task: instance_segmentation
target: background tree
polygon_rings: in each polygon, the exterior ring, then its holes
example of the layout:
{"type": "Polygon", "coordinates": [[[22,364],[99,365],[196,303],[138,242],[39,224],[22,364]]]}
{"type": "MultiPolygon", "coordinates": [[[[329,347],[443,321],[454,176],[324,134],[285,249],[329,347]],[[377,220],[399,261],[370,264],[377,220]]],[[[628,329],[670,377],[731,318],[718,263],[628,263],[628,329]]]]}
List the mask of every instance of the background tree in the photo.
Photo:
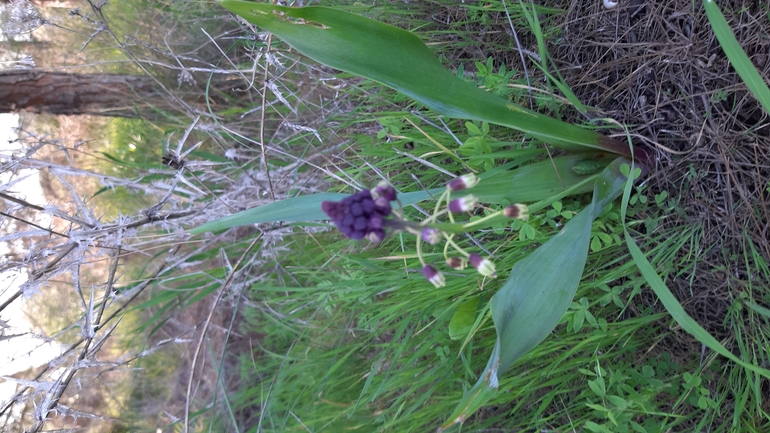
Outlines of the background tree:
{"type": "Polygon", "coordinates": [[[99,74],[74,74],[62,72],[30,69],[0,70],[0,112],[30,111],[36,113],[70,115],[94,115],[128,117],[137,117],[143,113],[150,116],[157,110],[166,110],[170,108],[169,98],[159,90],[156,82],[151,77],[136,75],[99,74]]]}

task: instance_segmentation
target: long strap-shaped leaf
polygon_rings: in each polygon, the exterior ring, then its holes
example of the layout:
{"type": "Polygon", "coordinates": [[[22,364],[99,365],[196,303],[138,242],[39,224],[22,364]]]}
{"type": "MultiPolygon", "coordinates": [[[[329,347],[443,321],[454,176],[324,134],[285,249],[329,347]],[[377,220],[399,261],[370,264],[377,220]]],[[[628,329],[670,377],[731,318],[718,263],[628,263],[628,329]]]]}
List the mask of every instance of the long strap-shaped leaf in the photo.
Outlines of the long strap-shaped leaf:
{"type": "Polygon", "coordinates": [[[703,4],[709,21],[718,40],[728,58],[736,71],[746,84],[752,93],[768,113],[770,113],[770,88],[739,43],[725,18],[715,0],[703,0],[703,4]]]}
{"type": "Polygon", "coordinates": [[[606,205],[621,194],[626,177],[620,173],[620,164],[631,162],[624,158],[618,158],[609,165],[595,181],[592,203],[568,222],[560,232],[525,258],[516,263],[505,285],[490,300],[491,311],[497,334],[497,340],[486,368],[473,388],[466,393],[456,409],[442,429],[463,422],[493,396],[498,386],[498,375],[547,337],[556,326],[572,301],[583,273],[590,243],[592,222],[606,205]]]}
{"type": "MultiPolygon", "coordinates": [[[[504,165],[480,175],[482,181],[479,186],[465,191],[473,194],[483,203],[498,204],[505,202],[534,202],[550,199],[554,200],[561,194],[577,194],[591,192],[591,175],[579,175],[571,168],[590,157],[590,154],[560,156],[531,164],[512,170],[504,165]],[[560,176],[558,177],[552,172],[555,167],[560,176]]],[[[328,219],[321,209],[321,202],[326,201],[339,201],[347,194],[333,193],[321,193],[286,199],[256,207],[211,221],[191,230],[190,234],[196,234],[227,229],[232,227],[269,222],[308,222],[328,219]]],[[[443,188],[429,190],[399,193],[398,197],[402,206],[412,205],[440,194],[443,188]]],[[[607,158],[590,158],[590,161],[606,164],[607,158]]],[[[537,203],[532,210],[539,210],[537,203]]]]}
{"type": "MultiPolygon", "coordinates": [[[[529,110],[480,89],[448,72],[423,42],[412,33],[374,20],[339,10],[321,7],[292,8],[237,0],[218,0],[221,5],[250,22],[273,33],[301,53],[323,64],[373,80],[399,91],[441,114],[450,117],[484,121],[516,129],[545,142],[573,152],[583,152],[593,148],[631,157],[628,145],[595,132],[529,110]]],[[[642,150],[636,149],[637,159],[642,150]]]]}
{"type": "Polygon", "coordinates": [[[687,332],[710,349],[734,362],[747,370],[764,377],[770,379],[770,369],[764,368],[759,365],[756,358],[752,359],[742,359],[738,357],[725,347],[687,313],[644,254],[631,236],[625,223],[631,191],[631,186],[626,184],[621,205],[621,217],[624,224],[624,238],[636,265],[645,279],[673,319],[687,332]]]}

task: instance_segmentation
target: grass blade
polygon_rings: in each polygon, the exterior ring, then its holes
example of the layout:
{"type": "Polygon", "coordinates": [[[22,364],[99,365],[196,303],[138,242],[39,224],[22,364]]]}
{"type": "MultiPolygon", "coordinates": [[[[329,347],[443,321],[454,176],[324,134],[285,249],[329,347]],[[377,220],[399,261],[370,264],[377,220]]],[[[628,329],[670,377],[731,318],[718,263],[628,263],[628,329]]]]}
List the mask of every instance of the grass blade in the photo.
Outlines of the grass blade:
{"type": "MultiPolygon", "coordinates": [[[[624,224],[624,234],[625,240],[634,261],[640,272],[672,317],[683,329],[709,348],[719,354],[729,359],[748,370],[770,379],[770,370],[763,368],[740,359],[727,349],[715,338],[699,324],[689,316],[676,298],[665,284],[652,265],[630,235],[624,224]]],[[[625,188],[621,205],[621,217],[624,222],[631,192],[630,182],[625,188]]]]}
{"type": "Polygon", "coordinates": [[[770,89],[765,81],[759,73],[740,45],[716,2],[711,0],[703,0],[705,10],[710,23],[719,42],[728,58],[738,74],[746,84],[751,92],[764,108],[767,113],[770,113],[770,89]]]}

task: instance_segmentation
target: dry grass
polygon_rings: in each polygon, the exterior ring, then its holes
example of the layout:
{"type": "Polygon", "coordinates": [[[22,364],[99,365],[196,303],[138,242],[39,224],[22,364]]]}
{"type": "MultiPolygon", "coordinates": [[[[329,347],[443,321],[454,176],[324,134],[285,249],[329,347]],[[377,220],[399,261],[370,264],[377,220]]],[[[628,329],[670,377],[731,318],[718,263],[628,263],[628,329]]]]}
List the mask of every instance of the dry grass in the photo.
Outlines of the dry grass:
{"type": "MultiPolygon", "coordinates": [[[[608,116],[628,126],[637,144],[657,151],[657,164],[646,185],[650,196],[666,190],[676,203],[658,225],[661,229],[695,223],[701,226],[699,241],[681,250],[682,261],[698,263],[672,276],[670,284],[688,312],[719,340],[731,336],[727,322],[730,304],[751,284],[768,286],[752,270],[753,263],[743,257],[748,238],[770,262],[770,193],[766,190],[770,176],[770,119],[749,93],[724,56],[698,3],[682,0],[662,1],[629,0],[609,11],[598,2],[559,2],[567,13],[543,16],[543,27],[559,28],[558,35],[546,40],[556,68],[581,101],[595,108],[586,116],[566,111],[565,120],[579,122],[608,116]]],[[[333,89],[344,82],[319,81],[329,70],[301,64],[307,75],[289,77],[297,89],[262,88],[264,51],[239,49],[230,55],[234,63],[257,63],[251,75],[223,73],[231,66],[208,67],[214,73],[215,90],[208,100],[216,110],[226,108],[234,99],[247,105],[284,107],[268,111],[265,124],[258,109],[227,118],[222,125],[226,134],[211,134],[209,146],[235,151],[239,167],[224,174],[205,168],[204,179],[224,186],[212,203],[201,199],[192,218],[184,222],[190,225],[267,202],[266,190],[280,198],[296,187],[310,193],[324,189],[323,173],[315,167],[334,167],[349,146],[347,131],[336,130],[330,115],[354,108],[333,89]],[[268,160],[286,166],[273,169],[270,180],[259,167],[264,166],[258,136],[271,145],[266,152],[268,160]],[[306,145],[302,158],[283,144],[291,142],[306,145]],[[320,131],[325,140],[321,149],[311,136],[320,131]],[[280,99],[291,96],[292,103],[286,104],[280,99]]],[[[165,324],[145,344],[154,349],[174,341],[190,342],[186,351],[174,352],[180,368],[169,383],[162,409],[145,415],[166,423],[182,417],[189,401],[191,411],[203,408],[216,396],[241,386],[235,367],[235,356],[255,350],[249,337],[228,331],[229,324],[239,316],[236,301],[240,292],[233,291],[222,307],[214,302],[217,292],[186,310],[170,314],[165,324]],[[207,317],[214,311],[207,333],[210,343],[196,360],[195,349],[207,317]],[[218,363],[225,363],[222,385],[217,384],[218,363]],[[197,367],[192,381],[189,373],[194,361],[197,367]],[[193,383],[194,395],[188,394],[188,383],[193,383]],[[216,358],[224,351],[227,342],[227,356],[216,358]]],[[[430,29],[442,30],[449,23],[464,22],[464,34],[438,33],[429,43],[440,48],[451,67],[490,57],[510,68],[523,69],[519,53],[508,49],[512,32],[503,12],[490,12],[484,25],[457,6],[431,3],[416,7],[416,16],[423,17],[421,7],[429,8],[430,29]]],[[[770,78],[770,22],[758,2],[734,2],[724,7],[729,22],[755,65],[770,78]]],[[[298,67],[296,56],[275,49],[266,77],[277,85],[298,67]]],[[[699,342],[679,331],[661,341],[655,350],[671,352],[675,357],[701,351],[699,342]]],[[[536,54],[535,36],[517,28],[523,50],[536,54]]],[[[532,83],[543,83],[543,75],[530,63],[527,68],[532,83]]],[[[220,119],[205,119],[199,135],[205,137],[220,119]]],[[[243,285],[260,273],[256,265],[240,275],[243,285]]],[[[641,303],[659,309],[655,297],[644,293],[641,303]]],[[[206,40],[205,47],[215,53],[228,47],[206,40]]],[[[197,83],[206,83],[210,70],[192,74],[197,83]]],[[[160,242],[138,245],[135,254],[144,254],[160,242]]],[[[170,235],[163,242],[183,244],[184,236],[170,235]]],[[[182,199],[172,203],[174,211],[188,208],[182,199]]],[[[173,53],[162,60],[173,67],[178,59],[173,53]]],[[[229,233],[222,243],[235,243],[239,234],[229,233]]],[[[132,49],[143,54],[147,47],[136,44],[132,49]]],[[[114,287],[103,280],[104,295],[114,287]]],[[[168,76],[182,73],[166,67],[168,76]]],[[[142,221],[145,216],[137,214],[130,221],[142,221]]],[[[238,32],[220,34],[225,40],[238,32]]],[[[190,250],[173,252],[180,258],[190,250]]],[[[279,266],[267,260],[260,266],[279,266]]],[[[223,263],[207,263],[213,268],[223,263]]]]}
{"type": "MultiPolygon", "coordinates": [[[[597,115],[611,117],[628,125],[637,145],[650,146],[657,151],[657,165],[648,180],[650,194],[667,191],[677,202],[660,227],[673,227],[694,223],[702,225],[702,238],[697,251],[683,250],[681,254],[701,263],[698,267],[682,272],[673,279],[675,291],[689,313],[719,338],[726,333],[724,324],[728,306],[750,279],[744,254],[746,236],[758,247],[766,258],[770,258],[770,194],[766,190],[770,173],[770,119],[740,80],[724,55],[698,2],[630,0],[611,10],[605,10],[599,1],[583,4],[570,2],[562,24],[562,40],[549,48],[571,88],[583,102],[599,108],[597,115]],[[719,265],[725,266],[722,271],[712,272],[719,265]]],[[[763,9],[755,2],[726,2],[722,7],[736,35],[755,65],[766,77],[770,77],[770,64],[768,57],[770,24],[763,9]]],[[[753,283],[768,285],[767,280],[753,283]]]]}

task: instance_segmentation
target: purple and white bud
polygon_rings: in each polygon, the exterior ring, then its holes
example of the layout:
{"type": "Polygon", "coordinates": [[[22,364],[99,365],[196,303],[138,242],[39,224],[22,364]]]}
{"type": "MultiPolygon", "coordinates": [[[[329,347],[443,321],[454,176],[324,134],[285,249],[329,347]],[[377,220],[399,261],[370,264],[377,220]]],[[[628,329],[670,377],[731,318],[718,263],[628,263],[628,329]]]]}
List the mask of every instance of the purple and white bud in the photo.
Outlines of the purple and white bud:
{"type": "Polygon", "coordinates": [[[450,267],[457,270],[463,270],[466,266],[466,261],[461,258],[457,257],[451,257],[446,260],[446,264],[450,267]]]}
{"type": "Polygon", "coordinates": [[[495,266],[493,262],[475,253],[471,253],[468,259],[469,263],[483,276],[488,277],[495,277],[496,270],[495,266]]]}
{"type": "Polygon", "coordinates": [[[434,285],[435,287],[440,288],[445,286],[445,278],[442,273],[441,273],[432,266],[430,265],[426,265],[422,268],[422,272],[426,279],[434,285]]]}
{"type": "Polygon", "coordinates": [[[382,229],[376,229],[371,231],[365,236],[367,240],[368,240],[373,243],[377,244],[381,242],[385,239],[386,234],[384,230],[382,229]]]}
{"type": "Polygon", "coordinates": [[[469,173],[454,179],[448,182],[447,186],[450,190],[455,192],[470,188],[478,184],[479,180],[477,176],[473,173],[469,173]]]}
{"type": "Polygon", "coordinates": [[[461,213],[469,211],[473,209],[476,205],[477,201],[476,197],[471,194],[460,198],[458,198],[453,200],[449,203],[448,207],[451,213],[461,213]]]}
{"type": "Polygon", "coordinates": [[[381,242],[385,237],[386,218],[393,212],[389,202],[383,197],[377,198],[384,201],[384,205],[378,205],[372,197],[370,190],[362,190],[344,198],[339,202],[324,201],[321,205],[323,212],[332,219],[337,228],[347,237],[356,240],[366,238],[376,243],[381,242]]]}
{"type": "Polygon", "coordinates": [[[442,240],[441,230],[434,228],[425,228],[422,232],[421,236],[422,240],[432,245],[438,244],[442,240]]]}
{"type": "Polygon", "coordinates": [[[397,194],[395,188],[386,181],[383,180],[376,185],[371,191],[372,196],[375,201],[380,198],[384,198],[384,199],[389,205],[389,202],[396,200],[396,196],[397,194]]]}
{"type": "Polygon", "coordinates": [[[513,218],[522,220],[526,220],[529,215],[527,206],[523,204],[513,204],[515,205],[510,205],[504,208],[503,213],[507,218],[513,218]]]}
{"type": "Polygon", "coordinates": [[[374,199],[374,203],[377,208],[383,210],[383,212],[389,213],[389,209],[391,211],[390,200],[384,196],[381,196],[374,199]]]}

